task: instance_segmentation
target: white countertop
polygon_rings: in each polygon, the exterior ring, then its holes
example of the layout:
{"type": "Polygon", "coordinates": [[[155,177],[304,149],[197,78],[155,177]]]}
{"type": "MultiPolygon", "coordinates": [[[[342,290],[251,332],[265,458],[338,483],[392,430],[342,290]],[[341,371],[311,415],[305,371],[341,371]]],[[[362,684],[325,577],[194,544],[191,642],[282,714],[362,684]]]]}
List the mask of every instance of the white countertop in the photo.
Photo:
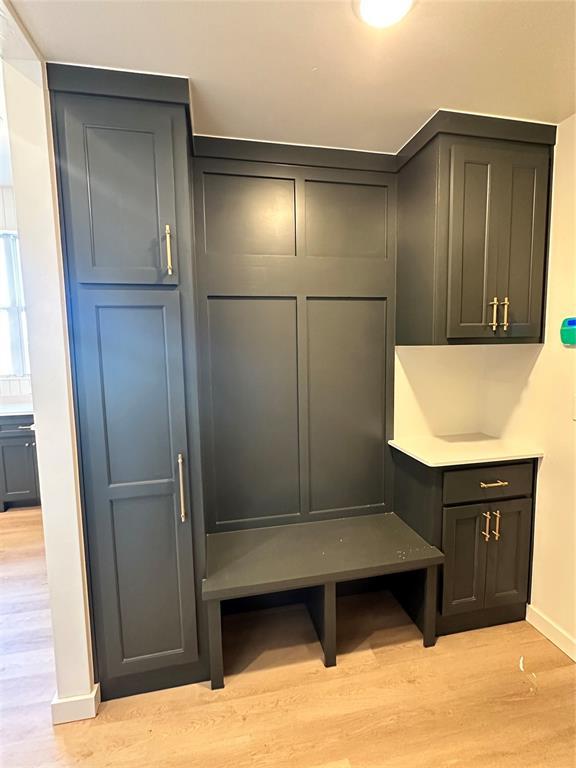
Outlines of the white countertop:
{"type": "Polygon", "coordinates": [[[0,402],[0,416],[8,416],[33,415],[33,410],[32,401],[27,402],[14,402],[12,403],[0,402]]]}
{"type": "Polygon", "coordinates": [[[498,438],[480,433],[458,435],[399,437],[388,442],[391,446],[430,467],[440,467],[463,464],[470,464],[500,461],[512,461],[532,458],[543,457],[543,452],[539,447],[529,444],[525,440],[519,441],[498,438]]]}

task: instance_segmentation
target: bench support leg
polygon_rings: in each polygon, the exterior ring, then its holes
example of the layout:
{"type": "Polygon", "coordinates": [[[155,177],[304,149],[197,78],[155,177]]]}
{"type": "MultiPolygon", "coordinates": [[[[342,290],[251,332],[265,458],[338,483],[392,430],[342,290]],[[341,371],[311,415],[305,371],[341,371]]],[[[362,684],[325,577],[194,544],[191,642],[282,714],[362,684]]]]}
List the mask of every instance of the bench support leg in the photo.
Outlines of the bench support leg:
{"type": "Polygon", "coordinates": [[[219,600],[211,600],[207,602],[208,622],[209,644],[209,653],[211,686],[212,690],[224,688],[223,658],[222,643],[221,614],[221,605],[219,600]]]}
{"type": "Polygon", "coordinates": [[[425,586],[424,611],[423,622],[423,641],[424,647],[431,647],[435,645],[436,641],[436,622],[437,600],[437,580],[438,566],[431,566],[426,569],[425,586]]]}
{"type": "Polygon", "coordinates": [[[329,667],[336,665],[336,587],[334,582],[311,589],[308,604],[308,608],[322,647],[324,656],[324,666],[329,667]]]}

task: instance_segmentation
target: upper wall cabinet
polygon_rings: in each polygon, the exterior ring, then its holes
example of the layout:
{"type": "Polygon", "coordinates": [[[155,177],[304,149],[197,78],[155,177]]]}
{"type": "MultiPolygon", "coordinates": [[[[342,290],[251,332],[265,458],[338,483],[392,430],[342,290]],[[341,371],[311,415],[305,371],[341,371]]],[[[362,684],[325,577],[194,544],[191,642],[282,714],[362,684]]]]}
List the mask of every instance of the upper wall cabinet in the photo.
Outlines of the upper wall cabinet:
{"type": "Polygon", "coordinates": [[[63,167],[62,197],[67,247],[72,254],[76,280],[85,283],[178,284],[179,223],[176,216],[174,142],[186,142],[185,112],[176,106],[127,99],[61,94],[56,105],[60,162],[63,167]]]}
{"type": "Polygon", "coordinates": [[[400,171],[397,344],[426,344],[536,342],[541,341],[547,236],[550,148],[546,146],[441,135],[421,150],[400,171]]]}

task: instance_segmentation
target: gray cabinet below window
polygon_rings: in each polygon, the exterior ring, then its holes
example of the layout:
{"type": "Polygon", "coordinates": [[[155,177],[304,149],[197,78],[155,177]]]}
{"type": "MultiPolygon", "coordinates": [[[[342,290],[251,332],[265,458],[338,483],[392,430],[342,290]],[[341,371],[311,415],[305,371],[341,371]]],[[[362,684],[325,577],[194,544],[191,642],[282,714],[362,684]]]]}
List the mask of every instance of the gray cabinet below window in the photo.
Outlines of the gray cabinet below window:
{"type": "Polygon", "coordinates": [[[0,418],[0,511],[4,511],[7,507],[26,506],[39,504],[39,491],[37,467],[35,433],[32,427],[32,417],[21,417],[9,416],[0,418]]]}

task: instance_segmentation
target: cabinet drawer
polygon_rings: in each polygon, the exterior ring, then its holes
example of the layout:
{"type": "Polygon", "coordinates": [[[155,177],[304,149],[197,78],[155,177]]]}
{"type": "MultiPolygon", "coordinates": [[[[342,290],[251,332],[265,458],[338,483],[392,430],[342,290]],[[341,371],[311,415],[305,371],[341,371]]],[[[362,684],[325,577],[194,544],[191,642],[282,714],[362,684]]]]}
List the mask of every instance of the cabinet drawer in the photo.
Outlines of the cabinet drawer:
{"type": "Polygon", "coordinates": [[[21,415],[11,416],[0,416],[0,438],[7,437],[23,437],[30,436],[34,439],[33,419],[33,415],[21,415]]]}
{"type": "Polygon", "coordinates": [[[529,463],[504,465],[453,470],[444,473],[443,486],[443,504],[453,504],[520,496],[532,496],[533,464],[529,463]]]}

